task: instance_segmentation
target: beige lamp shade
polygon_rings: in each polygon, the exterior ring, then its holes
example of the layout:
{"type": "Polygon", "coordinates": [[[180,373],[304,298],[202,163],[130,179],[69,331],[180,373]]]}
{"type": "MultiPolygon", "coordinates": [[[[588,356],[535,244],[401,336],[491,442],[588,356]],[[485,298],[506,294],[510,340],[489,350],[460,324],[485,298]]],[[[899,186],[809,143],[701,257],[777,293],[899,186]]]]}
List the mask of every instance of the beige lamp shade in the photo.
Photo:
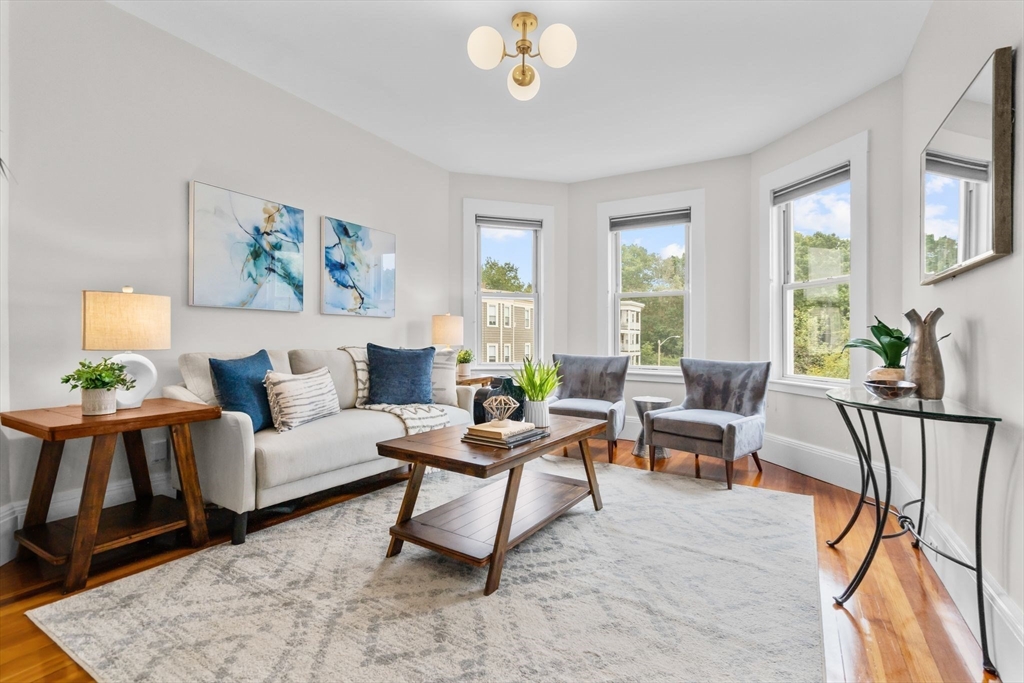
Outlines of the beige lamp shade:
{"type": "Polygon", "coordinates": [[[443,315],[435,315],[432,319],[432,344],[459,345],[463,345],[463,316],[443,315]]]}
{"type": "Polygon", "coordinates": [[[171,348],[171,297],[119,292],[83,291],[82,308],[82,349],[87,350],[110,350],[125,351],[167,349],[171,348]]]}

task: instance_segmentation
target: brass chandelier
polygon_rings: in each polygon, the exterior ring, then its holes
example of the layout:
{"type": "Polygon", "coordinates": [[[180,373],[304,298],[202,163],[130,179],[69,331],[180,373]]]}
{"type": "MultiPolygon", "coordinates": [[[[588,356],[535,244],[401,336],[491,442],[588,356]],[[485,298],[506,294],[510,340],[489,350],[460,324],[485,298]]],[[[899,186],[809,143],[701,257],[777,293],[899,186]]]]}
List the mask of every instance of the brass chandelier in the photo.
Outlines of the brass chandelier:
{"type": "Polygon", "coordinates": [[[534,54],[532,41],[526,37],[539,26],[537,17],[529,12],[519,12],[513,16],[511,26],[522,35],[516,42],[514,53],[507,52],[502,35],[494,28],[487,26],[478,27],[470,35],[467,46],[469,56],[473,64],[482,70],[490,70],[498,66],[505,57],[522,60],[509,73],[507,80],[508,91],[519,101],[531,100],[537,93],[540,86],[540,76],[536,69],[527,63],[525,59],[539,57],[550,68],[561,68],[569,64],[575,56],[577,45],[576,36],[566,24],[554,24],[545,29],[540,38],[538,51],[534,54]]]}

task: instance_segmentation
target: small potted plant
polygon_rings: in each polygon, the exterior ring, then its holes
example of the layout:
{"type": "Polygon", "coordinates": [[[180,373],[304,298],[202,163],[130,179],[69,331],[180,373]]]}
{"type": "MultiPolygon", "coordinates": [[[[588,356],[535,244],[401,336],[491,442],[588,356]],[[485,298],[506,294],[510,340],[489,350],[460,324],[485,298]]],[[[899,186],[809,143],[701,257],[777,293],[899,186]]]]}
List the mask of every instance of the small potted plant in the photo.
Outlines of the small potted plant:
{"type": "Polygon", "coordinates": [[[877,324],[870,327],[871,332],[875,340],[863,338],[852,339],[844,346],[844,350],[850,348],[864,348],[872,350],[881,357],[883,364],[870,370],[865,379],[870,380],[903,381],[905,378],[905,367],[903,363],[903,358],[910,343],[910,338],[897,328],[891,328],[876,317],[877,324]]]}
{"type": "Polygon", "coordinates": [[[472,350],[467,348],[462,348],[457,355],[457,376],[460,378],[465,378],[470,376],[471,364],[475,358],[475,356],[472,350]]]}
{"type": "Polygon", "coordinates": [[[75,371],[61,378],[61,383],[70,385],[71,390],[81,389],[82,415],[103,415],[116,413],[116,389],[132,390],[135,386],[135,379],[126,373],[126,366],[104,357],[99,363],[94,364],[86,360],[80,361],[79,366],[75,371]]]}
{"type": "Polygon", "coordinates": [[[559,365],[533,361],[530,357],[526,357],[521,368],[515,371],[513,378],[525,394],[524,411],[524,421],[532,423],[539,428],[547,428],[550,424],[549,406],[547,399],[561,383],[558,377],[559,365]]]}

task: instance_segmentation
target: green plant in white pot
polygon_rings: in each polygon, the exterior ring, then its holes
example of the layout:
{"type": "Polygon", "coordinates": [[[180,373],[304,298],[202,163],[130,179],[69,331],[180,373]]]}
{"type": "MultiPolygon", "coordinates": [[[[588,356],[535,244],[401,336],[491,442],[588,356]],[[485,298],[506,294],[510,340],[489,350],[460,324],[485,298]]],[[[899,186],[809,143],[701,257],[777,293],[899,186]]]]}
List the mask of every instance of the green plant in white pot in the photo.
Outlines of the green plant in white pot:
{"type": "Polygon", "coordinates": [[[472,350],[467,348],[462,348],[457,355],[457,376],[461,378],[469,377],[470,375],[471,364],[475,358],[475,356],[472,350]]]}
{"type": "Polygon", "coordinates": [[[126,366],[104,357],[99,363],[94,364],[86,360],[80,361],[79,366],[75,371],[62,377],[61,383],[70,385],[71,390],[81,389],[82,415],[102,415],[116,413],[116,389],[132,390],[135,386],[135,379],[126,373],[126,366]]]}
{"type": "Polygon", "coordinates": [[[558,373],[559,365],[533,361],[531,357],[526,357],[521,368],[515,371],[513,378],[523,391],[526,399],[524,403],[524,421],[532,423],[539,428],[547,428],[550,424],[550,418],[548,398],[560,384],[558,373]]]}

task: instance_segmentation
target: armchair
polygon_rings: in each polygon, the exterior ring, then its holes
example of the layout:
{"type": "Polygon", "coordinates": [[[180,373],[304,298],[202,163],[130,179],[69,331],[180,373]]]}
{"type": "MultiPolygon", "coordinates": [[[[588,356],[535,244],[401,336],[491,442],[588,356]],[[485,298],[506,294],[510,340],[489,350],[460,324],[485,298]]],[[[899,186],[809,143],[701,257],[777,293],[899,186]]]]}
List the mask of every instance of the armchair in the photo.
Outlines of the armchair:
{"type": "Polygon", "coordinates": [[[628,356],[613,357],[554,354],[553,359],[559,366],[558,374],[561,383],[549,405],[551,414],[606,420],[608,424],[605,434],[598,437],[609,442],[609,462],[613,462],[617,452],[617,439],[624,426],[625,418],[624,388],[629,360],[628,356]]]}
{"type": "Polygon", "coordinates": [[[727,488],[732,489],[733,464],[737,460],[751,454],[759,472],[762,468],[757,452],[763,446],[767,389],[770,362],[737,362],[713,361],[682,358],[680,362],[686,388],[686,397],[681,405],[647,412],[644,416],[644,426],[650,446],[650,469],[654,470],[654,447],[659,446],[720,458],[725,461],[727,488]]]}

